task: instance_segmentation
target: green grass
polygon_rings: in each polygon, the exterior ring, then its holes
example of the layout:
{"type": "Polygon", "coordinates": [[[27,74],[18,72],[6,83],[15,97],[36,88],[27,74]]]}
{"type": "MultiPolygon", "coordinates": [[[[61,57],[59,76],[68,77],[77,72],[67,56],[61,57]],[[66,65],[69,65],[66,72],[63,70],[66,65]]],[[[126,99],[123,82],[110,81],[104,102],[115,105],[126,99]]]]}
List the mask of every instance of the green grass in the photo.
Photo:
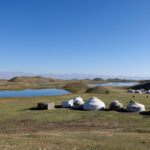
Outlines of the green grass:
{"type": "Polygon", "coordinates": [[[89,98],[94,96],[102,100],[106,103],[106,108],[108,108],[111,101],[114,100],[118,100],[124,104],[124,109],[131,99],[145,105],[148,112],[150,109],[150,98],[147,98],[145,94],[136,94],[134,99],[129,93],[122,89],[112,88],[110,94],[75,94],[59,96],[36,97],[34,98],[0,98],[0,149],[15,150],[31,150],[29,149],[36,150],[84,150],[134,150],[132,149],[141,150],[149,150],[150,144],[150,115],[141,115],[137,113],[118,112],[112,111],[85,111],[60,108],[53,110],[45,110],[41,111],[35,110],[31,110],[28,108],[36,107],[38,102],[53,102],[57,105],[60,105],[63,100],[67,99],[71,99],[77,96],[81,96],[86,100],[89,98]]]}
{"type": "Polygon", "coordinates": [[[64,86],[63,88],[68,91],[72,93],[84,93],[89,87],[89,86],[83,83],[79,82],[72,82],[74,83],[70,83],[64,86]]]}

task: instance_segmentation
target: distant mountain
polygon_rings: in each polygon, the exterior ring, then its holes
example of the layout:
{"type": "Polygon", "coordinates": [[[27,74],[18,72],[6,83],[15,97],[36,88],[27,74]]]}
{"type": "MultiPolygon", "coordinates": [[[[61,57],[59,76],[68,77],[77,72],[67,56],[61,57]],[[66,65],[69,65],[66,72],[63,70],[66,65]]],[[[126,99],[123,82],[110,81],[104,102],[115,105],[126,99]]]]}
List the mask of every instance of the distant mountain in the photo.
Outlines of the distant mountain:
{"type": "Polygon", "coordinates": [[[31,73],[17,72],[0,72],[0,79],[10,79],[17,76],[34,76],[36,75],[31,73]]]}
{"type": "Polygon", "coordinates": [[[140,76],[117,76],[105,75],[89,74],[76,74],[78,73],[74,74],[51,74],[53,73],[47,74],[37,74],[33,73],[17,72],[0,72],[0,79],[10,79],[17,76],[40,76],[52,78],[57,79],[69,79],[67,80],[72,79],[88,79],[86,78],[90,79],[99,78],[105,79],[112,78],[129,79],[140,80],[146,80],[150,79],[150,76],[144,76],[146,77],[142,76],[144,77],[140,76]]]}

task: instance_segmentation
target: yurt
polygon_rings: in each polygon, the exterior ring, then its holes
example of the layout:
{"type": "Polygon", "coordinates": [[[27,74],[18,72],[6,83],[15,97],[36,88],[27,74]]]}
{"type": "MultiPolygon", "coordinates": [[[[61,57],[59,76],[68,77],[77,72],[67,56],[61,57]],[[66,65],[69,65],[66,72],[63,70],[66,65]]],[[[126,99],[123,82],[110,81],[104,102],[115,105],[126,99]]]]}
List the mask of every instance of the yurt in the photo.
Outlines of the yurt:
{"type": "Polygon", "coordinates": [[[136,90],[135,93],[137,93],[141,94],[142,93],[141,90],[136,90]]]}
{"type": "Polygon", "coordinates": [[[62,107],[65,108],[73,107],[73,99],[71,100],[66,100],[62,102],[62,107]]]}
{"type": "Polygon", "coordinates": [[[141,89],[140,88],[141,92],[145,92],[145,89],[141,89]]]}
{"type": "Polygon", "coordinates": [[[123,109],[123,104],[116,100],[114,100],[114,102],[113,100],[109,106],[109,109],[112,110],[114,110],[119,111],[123,109]]]}
{"type": "Polygon", "coordinates": [[[88,111],[93,110],[103,110],[105,107],[105,103],[99,99],[95,97],[91,97],[93,98],[87,99],[89,100],[85,102],[83,106],[84,111],[85,110],[90,110],[88,111]]]}
{"type": "Polygon", "coordinates": [[[127,106],[126,110],[129,112],[141,112],[145,111],[145,106],[142,104],[136,102],[132,102],[132,100],[127,106]]]}
{"type": "Polygon", "coordinates": [[[150,94],[150,90],[147,90],[146,94],[150,94]]]}
{"type": "Polygon", "coordinates": [[[73,108],[76,109],[82,109],[83,107],[84,102],[82,98],[81,97],[77,97],[73,99],[73,108]]]}
{"type": "Polygon", "coordinates": [[[76,105],[83,105],[84,103],[83,99],[81,97],[77,97],[73,99],[73,104],[76,105]]]}
{"type": "Polygon", "coordinates": [[[131,89],[128,89],[128,93],[135,93],[135,90],[131,89]]]}

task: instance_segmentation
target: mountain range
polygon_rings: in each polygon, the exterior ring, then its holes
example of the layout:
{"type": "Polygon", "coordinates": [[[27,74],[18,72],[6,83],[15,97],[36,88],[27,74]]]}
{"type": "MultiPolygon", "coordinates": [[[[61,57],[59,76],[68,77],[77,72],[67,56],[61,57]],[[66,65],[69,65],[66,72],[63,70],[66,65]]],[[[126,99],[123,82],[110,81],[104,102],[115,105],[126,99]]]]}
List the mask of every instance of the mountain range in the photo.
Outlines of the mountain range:
{"type": "Polygon", "coordinates": [[[55,73],[44,74],[40,73],[42,74],[31,73],[19,72],[0,72],[0,79],[10,79],[16,76],[40,76],[52,78],[57,79],[83,79],[90,78],[88,79],[99,78],[107,79],[109,78],[113,78],[128,79],[141,80],[145,80],[150,79],[150,76],[120,76],[110,75],[106,75],[90,74],[80,74],[76,73],[72,74],[53,74],[55,73]]]}

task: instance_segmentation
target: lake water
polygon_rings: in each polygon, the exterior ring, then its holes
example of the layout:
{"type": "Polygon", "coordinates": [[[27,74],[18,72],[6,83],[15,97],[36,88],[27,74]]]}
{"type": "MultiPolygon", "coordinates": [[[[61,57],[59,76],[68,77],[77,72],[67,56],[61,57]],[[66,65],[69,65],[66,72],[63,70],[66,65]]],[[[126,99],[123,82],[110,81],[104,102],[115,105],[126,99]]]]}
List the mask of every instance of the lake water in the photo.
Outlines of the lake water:
{"type": "Polygon", "coordinates": [[[59,95],[70,94],[69,92],[64,90],[58,89],[37,89],[31,90],[33,89],[29,89],[25,90],[17,91],[13,90],[5,91],[0,91],[0,97],[35,97],[44,96],[59,95]]]}
{"type": "Polygon", "coordinates": [[[112,82],[110,83],[96,84],[87,84],[90,86],[132,86],[138,84],[137,82],[112,82]]]}

